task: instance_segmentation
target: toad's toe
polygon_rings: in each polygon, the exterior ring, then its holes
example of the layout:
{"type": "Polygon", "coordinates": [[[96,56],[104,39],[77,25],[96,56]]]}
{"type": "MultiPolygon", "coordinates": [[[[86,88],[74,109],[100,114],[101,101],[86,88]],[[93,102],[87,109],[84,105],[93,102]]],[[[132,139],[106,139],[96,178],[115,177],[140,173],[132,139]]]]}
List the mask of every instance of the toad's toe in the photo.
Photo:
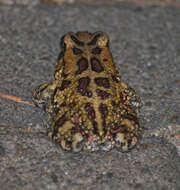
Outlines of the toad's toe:
{"type": "Polygon", "coordinates": [[[83,135],[82,137],[81,133],[75,133],[73,136],[72,146],[72,150],[75,152],[77,152],[81,151],[84,145],[83,140],[83,135]]]}
{"type": "Polygon", "coordinates": [[[138,140],[137,137],[133,136],[130,138],[126,138],[129,136],[127,136],[123,133],[117,133],[115,138],[116,144],[115,143],[116,148],[121,149],[123,151],[127,151],[132,148],[136,145],[138,140]]]}
{"type": "Polygon", "coordinates": [[[69,151],[67,150],[71,150],[71,144],[70,146],[71,143],[65,139],[64,138],[60,140],[60,144],[62,148],[63,149],[69,151]]]}
{"type": "Polygon", "coordinates": [[[128,144],[125,138],[125,135],[122,133],[117,133],[115,139],[116,144],[114,145],[119,149],[120,147],[123,151],[127,151],[128,149],[128,144]]]}

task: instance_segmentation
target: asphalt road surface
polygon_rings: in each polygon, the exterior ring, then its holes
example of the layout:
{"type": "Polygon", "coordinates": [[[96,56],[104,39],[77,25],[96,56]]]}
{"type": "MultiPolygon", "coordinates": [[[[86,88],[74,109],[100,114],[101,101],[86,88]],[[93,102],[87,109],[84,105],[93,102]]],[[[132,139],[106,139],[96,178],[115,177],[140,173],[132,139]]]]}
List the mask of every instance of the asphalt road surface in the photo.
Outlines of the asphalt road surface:
{"type": "Polygon", "coordinates": [[[52,80],[54,68],[59,51],[59,43],[60,37],[70,30],[74,32],[81,31],[105,31],[110,37],[110,45],[115,62],[118,66],[123,79],[136,89],[142,100],[143,106],[140,113],[140,122],[144,132],[141,140],[137,147],[127,153],[122,153],[115,149],[108,152],[98,152],[92,153],[88,152],[72,153],[63,151],[47,137],[44,122],[46,116],[42,110],[26,104],[0,97],[0,190],[59,190],[78,190],[82,189],[93,190],[145,190],[180,190],[180,59],[180,8],[167,6],[165,7],[155,6],[141,7],[140,5],[120,3],[95,5],[91,4],[64,4],[60,6],[54,3],[48,4],[24,5],[17,4],[0,6],[0,93],[18,97],[32,104],[32,89],[43,82],[52,80]]]}

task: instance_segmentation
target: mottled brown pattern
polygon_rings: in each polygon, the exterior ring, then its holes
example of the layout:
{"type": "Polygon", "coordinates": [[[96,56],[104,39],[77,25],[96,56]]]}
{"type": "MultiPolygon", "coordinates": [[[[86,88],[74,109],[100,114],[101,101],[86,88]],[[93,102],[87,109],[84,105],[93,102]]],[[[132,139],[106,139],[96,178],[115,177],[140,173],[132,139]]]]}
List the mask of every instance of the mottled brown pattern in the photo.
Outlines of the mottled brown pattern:
{"type": "Polygon", "coordinates": [[[103,119],[105,119],[107,117],[108,113],[108,108],[106,104],[101,103],[99,107],[99,110],[101,114],[103,119]]]}
{"type": "Polygon", "coordinates": [[[97,85],[100,86],[104,87],[105,88],[109,88],[110,87],[109,80],[108,78],[102,77],[96,77],[94,80],[97,85]]]}
{"type": "Polygon", "coordinates": [[[91,65],[92,71],[94,71],[98,73],[102,72],[103,70],[104,72],[104,69],[100,62],[97,58],[93,57],[91,59],[91,65]]]}
{"type": "Polygon", "coordinates": [[[82,59],[81,57],[80,61],[79,59],[77,63],[78,67],[78,71],[77,69],[76,74],[80,74],[87,69],[88,69],[88,60],[87,59],[83,57],[82,59]]]}
{"type": "Polygon", "coordinates": [[[87,91],[88,86],[90,82],[90,78],[88,77],[82,77],[84,78],[80,78],[78,81],[79,83],[78,88],[78,92],[82,94],[83,95],[85,95],[87,91]]]}
{"type": "Polygon", "coordinates": [[[108,134],[107,133],[107,128],[106,121],[107,120],[103,119],[102,123],[104,135],[108,134]]]}
{"type": "Polygon", "coordinates": [[[75,152],[83,150],[96,151],[101,149],[105,151],[108,151],[115,147],[119,150],[124,151],[128,151],[136,145],[141,134],[141,130],[139,125],[137,113],[140,104],[140,100],[135,91],[124,82],[122,80],[117,68],[114,63],[108,46],[109,40],[108,36],[102,32],[89,33],[89,32],[69,32],[61,38],[61,53],[59,54],[55,69],[54,75],[55,79],[49,83],[45,83],[37,87],[33,92],[33,98],[36,105],[43,108],[50,116],[48,135],[55,141],[65,150],[71,150],[75,152]]]}
{"type": "Polygon", "coordinates": [[[78,81],[79,83],[78,88],[77,88],[79,93],[83,96],[92,97],[92,93],[89,89],[88,91],[88,87],[90,82],[90,78],[88,77],[82,77],[84,78],[80,78],[78,81]]]}
{"type": "Polygon", "coordinates": [[[87,111],[88,117],[92,120],[96,119],[94,118],[96,117],[94,108],[89,104],[91,103],[86,103],[85,108],[86,113],[87,111]]]}
{"type": "Polygon", "coordinates": [[[93,132],[94,134],[98,134],[99,133],[98,129],[98,125],[96,121],[94,120],[92,120],[93,132]]]}
{"type": "Polygon", "coordinates": [[[96,92],[99,97],[101,97],[102,100],[103,98],[103,100],[109,97],[111,95],[109,93],[103,90],[97,89],[96,88],[96,92]]]}

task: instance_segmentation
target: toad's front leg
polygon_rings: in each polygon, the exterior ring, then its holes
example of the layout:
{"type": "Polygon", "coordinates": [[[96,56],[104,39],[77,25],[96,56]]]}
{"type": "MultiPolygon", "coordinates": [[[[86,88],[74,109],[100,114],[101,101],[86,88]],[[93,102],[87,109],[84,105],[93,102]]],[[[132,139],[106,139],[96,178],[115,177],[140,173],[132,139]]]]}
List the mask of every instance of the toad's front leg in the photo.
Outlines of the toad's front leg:
{"type": "Polygon", "coordinates": [[[41,107],[39,108],[44,108],[47,112],[48,110],[48,106],[50,106],[50,104],[48,103],[55,90],[57,86],[58,82],[59,81],[55,80],[50,83],[44,83],[36,88],[35,89],[33,92],[33,100],[36,106],[41,107]]]}

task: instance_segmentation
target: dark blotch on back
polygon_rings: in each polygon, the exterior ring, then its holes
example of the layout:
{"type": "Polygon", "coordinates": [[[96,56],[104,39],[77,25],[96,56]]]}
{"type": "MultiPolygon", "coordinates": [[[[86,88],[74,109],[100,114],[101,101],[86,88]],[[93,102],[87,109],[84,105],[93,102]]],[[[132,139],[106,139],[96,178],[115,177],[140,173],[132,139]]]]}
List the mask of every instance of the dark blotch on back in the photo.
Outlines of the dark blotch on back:
{"type": "Polygon", "coordinates": [[[91,103],[86,103],[85,108],[86,113],[87,112],[89,119],[94,120],[95,118],[96,117],[94,108],[89,104],[91,103]]]}
{"type": "Polygon", "coordinates": [[[88,44],[88,46],[95,45],[96,45],[97,40],[100,36],[102,34],[97,34],[88,44]]]}
{"type": "Polygon", "coordinates": [[[103,90],[97,89],[96,88],[96,92],[99,97],[101,97],[101,99],[105,99],[109,97],[110,95],[111,94],[103,90]]]}
{"type": "Polygon", "coordinates": [[[96,121],[94,120],[93,119],[92,123],[94,131],[94,134],[98,134],[98,126],[97,128],[98,125],[96,121]]]}
{"type": "Polygon", "coordinates": [[[108,108],[106,104],[102,104],[102,102],[99,107],[99,110],[101,114],[103,119],[105,119],[107,117],[108,113],[108,108]]]}
{"type": "Polygon", "coordinates": [[[97,85],[100,86],[104,87],[105,88],[109,88],[110,86],[109,79],[104,77],[96,77],[94,80],[97,85]]]}
{"type": "Polygon", "coordinates": [[[100,62],[97,58],[93,57],[92,59],[91,57],[91,65],[92,71],[94,71],[98,73],[102,72],[103,70],[104,72],[104,69],[100,62]]]}
{"type": "Polygon", "coordinates": [[[103,119],[102,124],[104,132],[105,135],[107,132],[106,122],[105,119],[103,119]]]}
{"type": "Polygon", "coordinates": [[[76,45],[80,46],[84,46],[84,42],[79,41],[77,38],[72,35],[71,34],[71,38],[76,44],[76,45]]]}
{"type": "Polygon", "coordinates": [[[87,89],[89,85],[90,81],[90,78],[88,77],[83,77],[78,80],[79,84],[78,87],[78,91],[81,95],[89,97],[92,97],[92,92],[87,89]]]}
{"type": "Polygon", "coordinates": [[[78,60],[77,64],[78,66],[78,71],[77,69],[76,74],[80,74],[88,68],[88,60],[85,58],[80,58],[82,59],[78,60]]]}
{"type": "Polygon", "coordinates": [[[60,88],[61,91],[68,87],[70,85],[71,81],[67,80],[63,80],[60,88]]]}
{"type": "Polygon", "coordinates": [[[85,90],[85,88],[86,90],[89,84],[90,80],[90,78],[88,77],[83,77],[79,79],[79,83],[78,90],[81,92],[85,90]]]}

